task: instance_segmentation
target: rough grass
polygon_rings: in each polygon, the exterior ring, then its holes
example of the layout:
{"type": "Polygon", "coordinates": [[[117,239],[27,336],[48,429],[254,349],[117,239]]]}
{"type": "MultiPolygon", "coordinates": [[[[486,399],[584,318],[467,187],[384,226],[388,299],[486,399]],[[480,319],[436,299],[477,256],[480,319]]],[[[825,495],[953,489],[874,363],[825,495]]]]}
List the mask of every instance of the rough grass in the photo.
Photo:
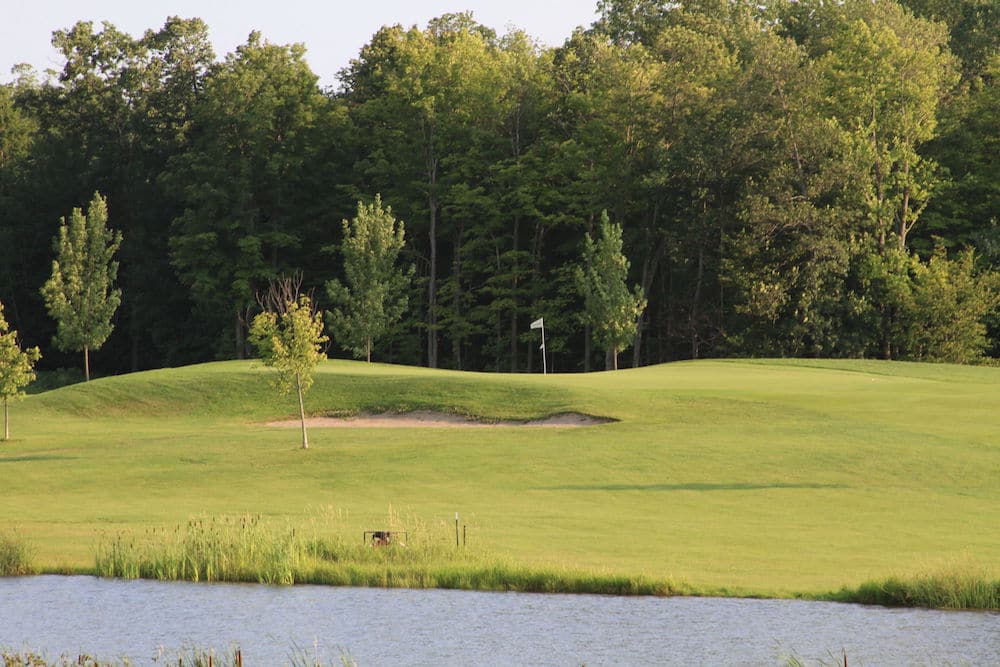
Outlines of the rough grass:
{"type": "Polygon", "coordinates": [[[12,531],[0,531],[0,576],[19,576],[33,574],[35,569],[32,563],[33,550],[22,536],[12,531]]]}
{"type": "Polygon", "coordinates": [[[855,589],[845,589],[830,598],[841,601],[892,606],[992,610],[1000,609],[1000,574],[967,558],[912,575],[892,576],[865,583],[855,589]]]}
{"type": "MultiPolygon", "coordinates": [[[[126,658],[115,660],[98,659],[88,655],[62,656],[54,658],[32,651],[17,650],[0,647],[0,667],[131,667],[134,663],[126,658]]],[[[194,648],[175,651],[167,651],[161,648],[159,653],[152,661],[176,667],[244,667],[244,655],[238,647],[222,654],[217,654],[213,651],[194,648]]],[[[337,665],[341,667],[357,667],[357,663],[346,652],[336,661],[325,661],[319,657],[310,655],[305,650],[295,649],[286,664],[292,667],[321,667],[337,665]]],[[[248,663],[252,664],[252,656],[246,656],[248,663]]]]}
{"type": "MultiPolygon", "coordinates": [[[[97,542],[186,526],[190,518],[259,516],[266,524],[310,535],[317,507],[339,507],[359,531],[385,529],[386,508],[393,505],[433,526],[452,526],[455,511],[469,528],[469,545],[495,561],[539,573],[588,573],[620,581],[683,582],[685,591],[730,595],[815,596],[887,577],[912,578],[924,562],[967,555],[981,563],[1000,563],[1000,441],[1000,369],[866,361],[692,361],[610,373],[541,376],[464,373],[338,361],[323,363],[305,405],[312,415],[436,409],[490,419],[528,419],[571,410],[620,420],[589,428],[312,429],[310,451],[299,450],[296,433],[264,427],[263,422],[294,416],[297,405],[271,393],[268,370],[248,362],[226,362],[107,378],[30,396],[14,408],[18,439],[0,447],[0,477],[5,480],[0,532],[14,524],[36,549],[34,561],[41,572],[92,572],[97,542]]],[[[402,580],[401,574],[361,563],[353,573],[311,555],[298,565],[302,573],[332,581],[402,580]]],[[[510,570],[493,578],[464,564],[441,563],[434,585],[489,586],[518,579],[510,570]]],[[[549,575],[536,577],[534,589],[551,588],[549,575]]]]}
{"type": "Polygon", "coordinates": [[[272,584],[312,584],[396,588],[442,588],[446,589],[634,595],[669,595],[690,592],[686,587],[667,581],[654,581],[643,577],[576,571],[566,568],[539,568],[515,562],[479,547],[455,544],[444,526],[431,527],[416,518],[402,520],[391,511],[385,524],[400,537],[391,544],[377,547],[357,537],[365,532],[340,520],[331,525],[329,518],[313,521],[306,530],[275,526],[257,516],[225,517],[202,517],[171,529],[152,529],[140,535],[125,531],[103,539],[96,550],[95,571],[99,576],[167,580],[249,582],[272,584]]]}

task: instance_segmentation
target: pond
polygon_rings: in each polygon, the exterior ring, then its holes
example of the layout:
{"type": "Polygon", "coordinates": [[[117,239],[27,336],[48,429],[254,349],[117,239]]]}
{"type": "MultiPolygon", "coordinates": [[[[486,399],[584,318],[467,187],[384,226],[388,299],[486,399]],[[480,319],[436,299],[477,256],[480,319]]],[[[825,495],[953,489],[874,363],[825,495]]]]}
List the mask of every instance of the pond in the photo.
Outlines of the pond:
{"type": "Polygon", "coordinates": [[[669,598],[464,592],[460,591],[173,583],[112,580],[84,577],[40,576],[0,579],[0,647],[41,652],[50,658],[83,652],[105,660],[129,657],[134,665],[152,664],[162,647],[168,656],[186,648],[213,649],[219,654],[239,645],[247,665],[287,665],[295,655],[319,656],[324,664],[339,664],[345,654],[365,665],[779,665],[793,657],[806,664],[835,664],[846,653],[850,665],[1000,665],[1000,613],[897,609],[819,602],[709,598],[669,598]]]}

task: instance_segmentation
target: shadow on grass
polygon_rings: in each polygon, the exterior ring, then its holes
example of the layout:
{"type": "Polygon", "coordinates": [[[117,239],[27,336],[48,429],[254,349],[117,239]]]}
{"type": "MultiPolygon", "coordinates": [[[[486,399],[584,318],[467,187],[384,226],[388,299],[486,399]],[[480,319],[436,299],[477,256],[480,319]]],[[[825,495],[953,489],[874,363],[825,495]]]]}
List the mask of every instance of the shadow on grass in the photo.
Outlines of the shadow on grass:
{"type": "Polygon", "coordinates": [[[694,483],[672,484],[651,484],[647,485],[627,484],[581,485],[569,485],[546,487],[542,487],[536,490],[565,491],[655,491],[659,492],[674,491],[701,491],[705,492],[722,491],[743,491],[781,489],[829,489],[848,488],[843,484],[799,483],[779,483],[694,483]]]}
{"type": "Polygon", "coordinates": [[[60,455],[43,455],[27,455],[7,457],[0,456],[0,464],[7,463],[33,462],[38,461],[69,460],[74,460],[79,457],[60,455]]]}

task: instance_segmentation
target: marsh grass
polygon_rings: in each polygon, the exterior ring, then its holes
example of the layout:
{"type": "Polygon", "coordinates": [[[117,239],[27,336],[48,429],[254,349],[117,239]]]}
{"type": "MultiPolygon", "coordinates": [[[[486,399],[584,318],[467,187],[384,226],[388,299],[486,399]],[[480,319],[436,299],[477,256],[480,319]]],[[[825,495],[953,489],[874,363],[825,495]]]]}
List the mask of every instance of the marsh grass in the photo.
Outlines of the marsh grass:
{"type": "Polygon", "coordinates": [[[990,610],[1000,610],[1000,575],[969,558],[964,558],[933,567],[924,572],[908,576],[891,576],[883,579],[867,582],[855,589],[844,589],[830,598],[838,601],[889,606],[923,607],[945,609],[990,610]]]}
{"type": "Polygon", "coordinates": [[[332,512],[315,518],[305,530],[274,526],[256,514],[237,517],[202,517],[190,520],[184,527],[148,530],[142,534],[123,532],[101,541],[96,550],[95,571],[99,576],[167,580],[250,582],[287,585],[298,584],[395,588],[434,588],[468,590],[663,596],[694,593],[689,587],[670,581],[561,567],[541,567],[522,564],[480,547],[456,546],[445,522],[429,524],[415,517],[402,518],[391,510],[385,524],[399,535],[407,534],[390,545],[374,547],[360,539],[364,531],[332,512]]]}
{"type": "Polygon", "coordinates": [[[293,584],[304,550],[303,544],[293,529],[279,530],[265,523],[259,515],[243,515],[238,517],[202,517],[189,520],[186,526],[172,529],[151,529],[140,535],[133,532],[122,532],[101,541],[96,549],[95,569],[98,576],[168,580],[254,582],[272,584],[293,584]]]}
{"type": "Polygon", "coordinates": [[[32,549],[28,543],[15,532],[0,532],[0,576],[21,576],[35,573],[32,561],[32,549]]]}
{"type": "MultiPolygon", "coordinates": [[[[33,651],[16,651],[0,647],[0,667],[131,667],[134,663],[128,658],[109,661],[97,659],[85,654],[74,656],[64,655],[54,659],[33,651]]],[[[194,648],[175,651],[169,651],[161,647],[151,662],[172,667],[244,667],[244,658],[242,652],[237,646],[227,652],[219,654],[212,650],[194,648]]],[[[317,651],[310,653],[295,646],[286,663],[291,667],[320,667],[338,665],[342,667],[357,667],[357,664],[348,653],[342,652],[340,657],[336,662],[326,661],[319,656],[317,651]]]]}

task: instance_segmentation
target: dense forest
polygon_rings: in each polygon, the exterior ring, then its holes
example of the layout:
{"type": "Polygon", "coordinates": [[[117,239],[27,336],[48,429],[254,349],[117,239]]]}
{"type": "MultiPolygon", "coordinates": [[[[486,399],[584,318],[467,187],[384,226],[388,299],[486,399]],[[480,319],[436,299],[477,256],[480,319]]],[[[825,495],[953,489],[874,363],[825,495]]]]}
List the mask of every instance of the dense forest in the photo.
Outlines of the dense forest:
{"type": "MultiPolygon", "coordinates": [[[[406,225],[400,265],[414,265],[405,314],[372,352],[377,361],[493,371],[539,371],[538,334],[528,324],[544,316],[550,368],[561,372],[605,368],[605,352],[593,343],[574,278],[588,237],[606,216],[622,228],[630,282],[646,296],[635,338],[620,360],[624,366],[712,356],[861,357],[973,362],[1000,356],[1000,159],[1000,5],[994,0],[776,0],[600,0],[594,25],[576,30],[559,48],[543,48],[521,31],[500,35],[468,14],[448,14],[419,27],[383,26],[343,70],[336,89],[320,89],[301,44],[277,45],[256,32],[225,58],[215,56],[202,20],[172,17],[138,37],[84,21],[52,33],[66,64],[48,75],[17,66],[11,83],[0,86],[0,304],[24,343],[42,347],[41,369],[80,365],[79,359],[52,347],[55,328],[39,290],[50,276],[60,221],[99,192],[107,198],[108,226],[122,233],[114,332],[94,358],[97,372],[107,374],[248,355],[246,330],[259,308],[256,296],[274,279],[297,274],[323,310],[331,308],[323,285],[342,278],[343,221],[378,195],[406,225]]],[[[350,354],[334,339],[330,355],[350,354]]]]}

